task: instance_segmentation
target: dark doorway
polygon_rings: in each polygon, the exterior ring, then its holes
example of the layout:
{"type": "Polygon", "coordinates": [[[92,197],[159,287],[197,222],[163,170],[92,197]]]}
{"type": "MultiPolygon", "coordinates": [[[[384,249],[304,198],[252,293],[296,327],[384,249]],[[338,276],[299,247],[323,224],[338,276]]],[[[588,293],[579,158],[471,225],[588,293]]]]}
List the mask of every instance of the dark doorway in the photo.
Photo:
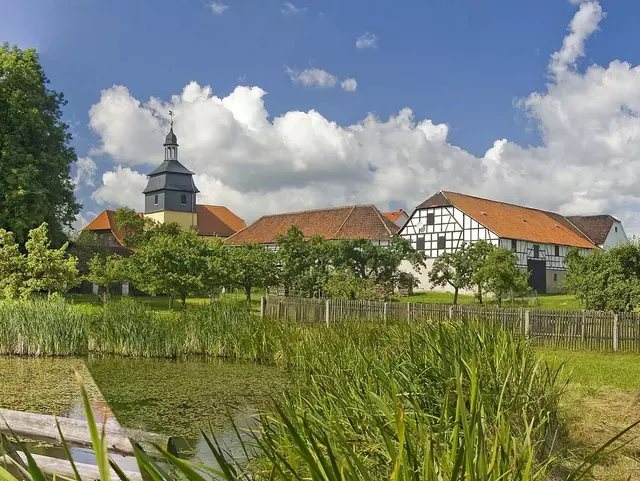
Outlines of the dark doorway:
{"type": "Polygon", "coordinates": [[[529,280],[529,284],[531,288],[535,290],[538,294],[542,294],[546,293],[546,261],[542,259],[531,259],[531,258],[527,260],[527,269],[530,273],[529,280]]]}

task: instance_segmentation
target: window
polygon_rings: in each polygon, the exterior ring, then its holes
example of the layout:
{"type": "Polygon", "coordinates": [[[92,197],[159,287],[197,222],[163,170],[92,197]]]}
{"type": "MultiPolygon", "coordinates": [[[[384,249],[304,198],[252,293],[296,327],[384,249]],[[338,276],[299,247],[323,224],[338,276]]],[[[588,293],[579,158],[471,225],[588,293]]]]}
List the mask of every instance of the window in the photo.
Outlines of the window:
{"type": "Polygon", "coordinates": [[[438,236],[437,243],[437,248],[440,249],[445,249],[446,244],[446,240],[445,236],[438,236]]]}
{"type": "Polygon", "coordinates": [[[533,258],[538,258],[539,256],[539,245],[534,245],[533,248],[533,258]]]}
{"type": "Polygon", "coordinates": [[[560,256],[560,246],[556,245],[555,248],[555,256],[558,257],[560,256]]]}
{"type": "Polygon", "coordinates": [[[182,196],[181,194],[181,205],[186,205],[187,201],[187,197],[184,193],[182,196]]]}
{"type": "Polygon", "coordinates": [[[513,239],[511,241],[511,248],[513,252],[517,251],[517,240],[513,239]]]}
{"type": "Polygon", "coordinates": [[[618,231],[618,227],[616,226],[614,227],[616,234],[618,231]]]}
{"type": "Polygon", "coordinates": [[[556,282],[557,282],[557,273],[554,273],[553,276],[553,281],[556,282]]]}
{"type": "Polygon", "coordinates": [[[419,236],[417,239],[416,246],[416,250],[420,251],[424,251],[425,249],[425,240],[424,236],[419,236]]]}
{"type": "Polygon", "coordinates": [[[427,225],[434,225],[435,223],[435,214],[433,213],[428,213],[427,216],[427,225]]]}
{"type": "Polygon", "coordinates": [[[157,193],[154,197],[154,204],[157,205],[158,205],[158,197],[157,193]]]}

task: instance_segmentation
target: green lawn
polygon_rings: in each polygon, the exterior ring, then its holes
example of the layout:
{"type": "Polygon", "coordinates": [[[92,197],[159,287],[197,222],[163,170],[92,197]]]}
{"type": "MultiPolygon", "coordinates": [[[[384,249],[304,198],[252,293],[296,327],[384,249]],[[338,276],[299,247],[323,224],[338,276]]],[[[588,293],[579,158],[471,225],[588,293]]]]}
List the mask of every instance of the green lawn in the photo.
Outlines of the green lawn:
{"type": "MultiPolygon", "coordinates": [[[[503,300],[503,307],[527,307],[537,309],[579,310],[584,308],[580,301],[571,295],[565,294],[550,295],[540,295],[542,296],[510,299],[503,300]]],[[[402,298],[401,302],[416,302],[438,304],[453,304],[453,294],[447,293],[429,291],[415,294],[411,296],[402,298]]],[[[458,304],[477,304],[475,297],[470,295],[458,295],[458,304]]],[[[494,299],[486,299],[485,303],[491,305],[495,305],[494,299]]]]}

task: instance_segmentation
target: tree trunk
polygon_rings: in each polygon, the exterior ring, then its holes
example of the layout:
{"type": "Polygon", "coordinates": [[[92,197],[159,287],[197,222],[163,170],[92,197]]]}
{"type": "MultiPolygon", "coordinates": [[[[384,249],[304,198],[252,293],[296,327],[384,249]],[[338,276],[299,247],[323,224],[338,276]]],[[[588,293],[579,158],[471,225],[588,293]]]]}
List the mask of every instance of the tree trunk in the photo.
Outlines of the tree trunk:
{"type": "Polygon", "coordinates": [[[174,297],[173,295],[170,295],[170,299],[169,308],[171,310],[173,309],[174,297]]]}
{"type": "Polygon", "coordinates": [[[478,287],[478,296],[479,304],[482,304],[483,302],[482,293],[482,289],[479,285],[478,287]]]}
{"type": "Polygon", "coordinates": [[[500,308],[502,304],[501,305],[502,301],[502,296],[500,295],[498,296],[497,297],[497,307],[499,307],[500,308]]]}
{"type": "Polygon", "coordinates": [[[454,290],[454,295],[453,304],[456,305],[457,305],[458,299],[458,292],[459,288],[457,287],[455,287],[454,290]]]}
{"type": "Polygon", "coordinates": [[[249,305],[251,304],[251,286],[249,285],[244,285],[245,289],[246,299],[249,305]]]}
{"type": "Polygon", "coordinates": [[[181,294],[181,304],[183,309],[185,308],[186,304],[186,294],[181,294]]]}

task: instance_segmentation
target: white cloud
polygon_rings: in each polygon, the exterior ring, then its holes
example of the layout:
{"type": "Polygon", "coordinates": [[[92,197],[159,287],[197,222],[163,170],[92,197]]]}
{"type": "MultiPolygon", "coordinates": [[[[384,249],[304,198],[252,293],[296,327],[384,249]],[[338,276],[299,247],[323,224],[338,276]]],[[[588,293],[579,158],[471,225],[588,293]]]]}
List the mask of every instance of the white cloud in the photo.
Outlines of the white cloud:
{"type": "Polygon", "coordinates": [[[75,163],[75,175],[73,179],[76,189],[83,185],[95,187],[94,180],[97,171],[97,167],[94,161],[88,157],[79,157],[75,163]]]}
{"type": "Polygon", "coordinates": [[[377,48],[377,44],[378,40],[376,35],[375,35],[370,32],[367,32],[362,35],[356,39],[356,48],[361,49],[369,48],[373,48],[373,49],[377,48]]]}
{"type": "Polygon", "coordinates": [[[327,71],[315,68],[306,69],[302,71],[295,70],[288,67],[285,67],[286,72],[294,83],[299,83],[305,86],[324,88],[331,88],[335,86],[337,82],[337,77],[327,72],[327,71]]]}
{"type": "Polygon", "coordinates": [[[282,13],[289,14],[295,14],[303,12],[306,9],[303,7],[296,7],[295,5],[290,2],[284,2],[284,5],[282,9],[281,8],[282,13]]]}
{"type": "Polygon", "coordinates": [[[416,118],[408,108],[384,120],[371,115],[352,125],[341,126],[315,111],[291,111],[272,118],[263,104],[266,92],[258,87],[238,87],[226,97],[215,96],[210,88],[192,82],[166,102],[153,98],[142,104],[122,85],[103,91],[99,102],[90,109],[90,124],[102,141],[101,152],[109,155],[117,166],[103,176],[103,184],[94,195],[95,200],[105,205],[129,205],[141,210],[144,176],[163,160],[162,142],[166,131],[166,112],[170,107],[176,114],[175,130],[180,142],[180,158],[187,167],[198,173],[195,180],[201,191],[199,202],[222,203],[250,221],[266,213],[353,203],[373,203],[384,209],[398,202],[411,208],[440,189],[453,190],[567,213],[611,213],[628,223],[625,228],[629,233],[640,232],[640,87],[640,67],[616,60],[605,66],[594,65],[579,73],[574,67],[575,62],[584,52],[584,44],[603,16],[597,2],[582,3],[562,46],[550,61],[552,75],[545,91],[533,93],[517,104],[539,129],[543,141],[539,147],[522,146],[503,138],[496,141],[483,157],[477,157],[448,141],[448,125],[416,118]]]}
{"type": "Polygon", "coordinates": [[[212,12],[216,15],[220,15],[224,13],[229,7],[226,5],[220,2],[214,2],[210,5],[212,12]]]}
{"type": "Polygon", "coordinates": [[[357,87],[357,83],[356,79],[352,78],[347,78],[341,82],[341,85],[344,91],[351,92],[352,92],[356,91],[357,87]]]}

